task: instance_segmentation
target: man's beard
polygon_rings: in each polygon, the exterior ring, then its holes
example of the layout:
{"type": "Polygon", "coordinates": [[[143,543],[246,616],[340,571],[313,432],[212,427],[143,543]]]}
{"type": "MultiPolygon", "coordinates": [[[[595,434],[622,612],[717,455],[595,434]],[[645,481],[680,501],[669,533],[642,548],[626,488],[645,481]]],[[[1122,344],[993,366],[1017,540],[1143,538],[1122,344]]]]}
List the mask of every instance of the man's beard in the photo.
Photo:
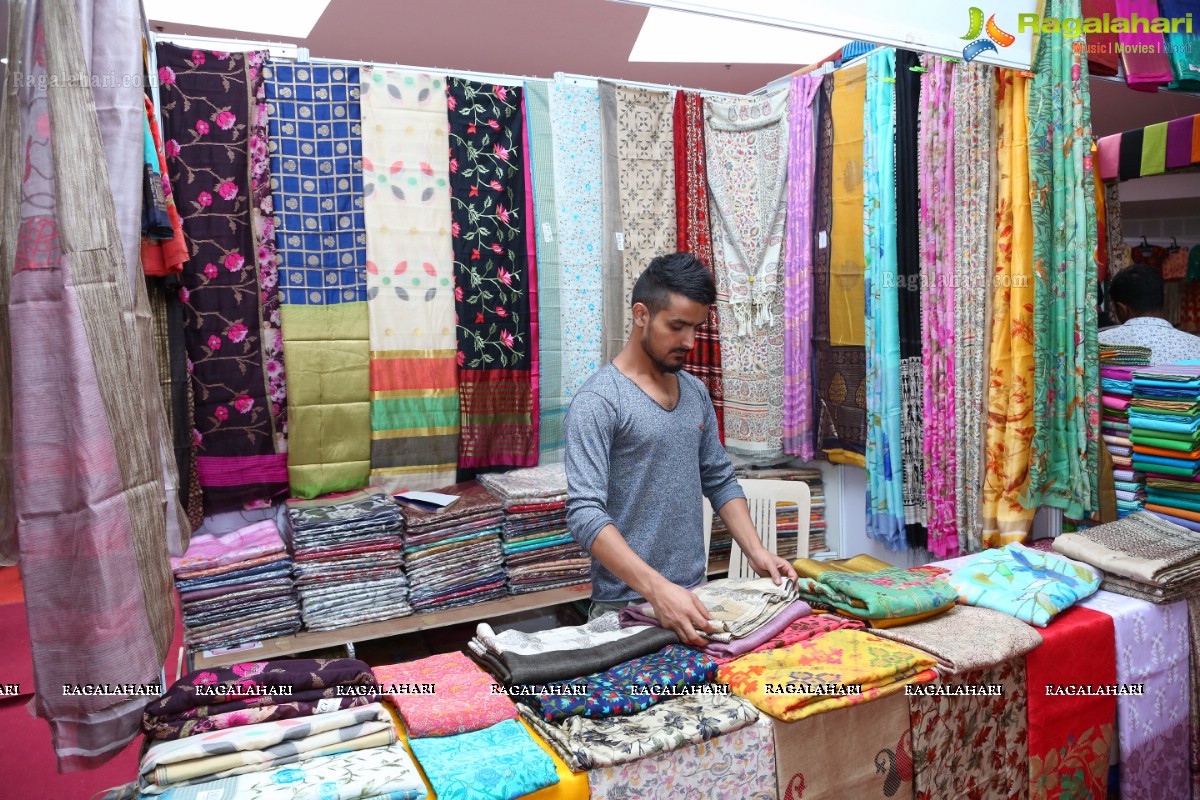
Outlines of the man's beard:
{"type": "Polygon", "coordinates": [[[685,358],[676,363],[658,358],[651,350],[645,337],[640,341],[644,351],[659,371],[665,374],[672,374],[677,373],[682,370],[686,363],[686,355],[687,351],[681,350],[669,351],[667,355],[669,357],[674,354],[683,354],[685,358]]]}

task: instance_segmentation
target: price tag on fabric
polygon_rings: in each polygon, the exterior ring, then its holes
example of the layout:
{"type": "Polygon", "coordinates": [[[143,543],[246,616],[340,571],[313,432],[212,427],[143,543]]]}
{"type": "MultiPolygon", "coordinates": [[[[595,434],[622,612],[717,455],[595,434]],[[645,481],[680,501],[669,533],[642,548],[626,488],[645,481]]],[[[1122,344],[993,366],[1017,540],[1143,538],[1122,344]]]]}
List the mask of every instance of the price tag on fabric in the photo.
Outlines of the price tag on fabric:
{"type": "Polygon", "coordinates": [[[224,796],[224,790],[216,789],[211,789],[200,792],[196,795],[196,800],[221,800],[224,796]]]}
{"type": "Polygon", "coordinates": [[[826,231],[822,230],[818,232],[818,249],[826,249],[828,241],[826,231]]]}
{"type": "Polygon", "coordinates": [[[624,251],[624,236],[623,232],[615,232],[616,247],[618,251],[624,251]]]}
{"type": "Polygon", "coordinates": [[[341,700],[338,698],[324,698],[319,700],[317,706],[317,713],[327,713],[339,710],[341,705],[341,700]]]}
{"type": "Polygon", "coordinates": [[[552,224],[548,222],[543,222],[543,240],[546,242],[552,242],[554,241],[552,224]]]}

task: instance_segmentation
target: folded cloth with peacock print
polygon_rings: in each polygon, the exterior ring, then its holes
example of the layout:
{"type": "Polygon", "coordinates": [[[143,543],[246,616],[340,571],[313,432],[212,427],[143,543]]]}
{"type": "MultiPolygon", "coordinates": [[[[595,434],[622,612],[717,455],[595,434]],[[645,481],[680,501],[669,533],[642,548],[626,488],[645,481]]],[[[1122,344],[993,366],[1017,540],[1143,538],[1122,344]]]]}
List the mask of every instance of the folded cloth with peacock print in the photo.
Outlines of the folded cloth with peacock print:
{"type": "Polygon", "coordinates": [[[797,559],[793,564],[799,576],[797,587],[800,597],[818,607],[836,611],[884,628],[888,620],[909,621],[941,613],[952,607],[956,600],[956,592],[945,582],[934,577],[891,566],[868,556],[857,556],[842,562],[818,562],[811,559],[797,559]]]}
{"type": "Polygon", "coordinates": [[[1003,612],[1038,627],[1045,627],[1056,615],[1098,590],[1102,577],[1099,571],[1086,564],[1012,543],[1002,548],[985,551],[970,558],[945,577],[964,603],[1003,612]]]}

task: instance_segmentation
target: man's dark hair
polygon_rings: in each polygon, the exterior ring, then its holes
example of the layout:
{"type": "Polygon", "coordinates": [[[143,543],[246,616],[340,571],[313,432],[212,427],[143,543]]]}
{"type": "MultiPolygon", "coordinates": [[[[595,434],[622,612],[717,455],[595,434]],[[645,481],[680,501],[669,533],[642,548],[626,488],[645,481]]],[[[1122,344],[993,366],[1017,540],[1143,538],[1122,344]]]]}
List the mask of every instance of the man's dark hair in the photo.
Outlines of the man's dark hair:
{"type": "Polygon", "coordinates": [[[1119,302],[1125,305],[1133,312],[1137,314],[1160,311],[1165,305],[1163,282],[1161,275],[1153,268],[1144,264],[1135,264],[1118,273],[1111,282],[1108,298],[1113,302],[1119,302]]]}
{"type": "Polygon", "coordinates": [[[714,304],[716,297],[716,288],[712,274],[704,263],[690,253],[679,252],[660,256],[653,259],[637,280],[632,293],[632,303],[643,303],[652,316],[669,305],[671,293],[682,295],[695,302],[707,305],[714,304]]]}

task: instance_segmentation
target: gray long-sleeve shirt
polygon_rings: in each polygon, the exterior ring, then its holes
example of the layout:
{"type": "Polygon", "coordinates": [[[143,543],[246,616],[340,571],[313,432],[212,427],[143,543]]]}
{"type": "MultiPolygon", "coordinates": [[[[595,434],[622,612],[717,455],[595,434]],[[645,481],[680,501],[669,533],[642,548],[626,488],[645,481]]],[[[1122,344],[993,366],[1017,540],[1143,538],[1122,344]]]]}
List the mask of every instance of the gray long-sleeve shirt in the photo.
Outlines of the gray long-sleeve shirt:
{"type": "MultiPolygon", "coordinates": [[[[705,578],[707,562],[703,541],[702,492],[716,511],[733,498],[744,497],[727,454],[720,442],[715,412],[704,385],[692,375],[679,371],[679,403],[669,412],[610,363],[593,375],[574,398],[565,420],[565,464],[568,482],[567,521],[573,537],[590,552],[596,537],[607,524],[614,524],[634,552],[670,581],[690,589],[705,578]]],[[[594,559],[592,565],[592,598],[599,603],[639,599],[637,593],[594,559]]]]}

